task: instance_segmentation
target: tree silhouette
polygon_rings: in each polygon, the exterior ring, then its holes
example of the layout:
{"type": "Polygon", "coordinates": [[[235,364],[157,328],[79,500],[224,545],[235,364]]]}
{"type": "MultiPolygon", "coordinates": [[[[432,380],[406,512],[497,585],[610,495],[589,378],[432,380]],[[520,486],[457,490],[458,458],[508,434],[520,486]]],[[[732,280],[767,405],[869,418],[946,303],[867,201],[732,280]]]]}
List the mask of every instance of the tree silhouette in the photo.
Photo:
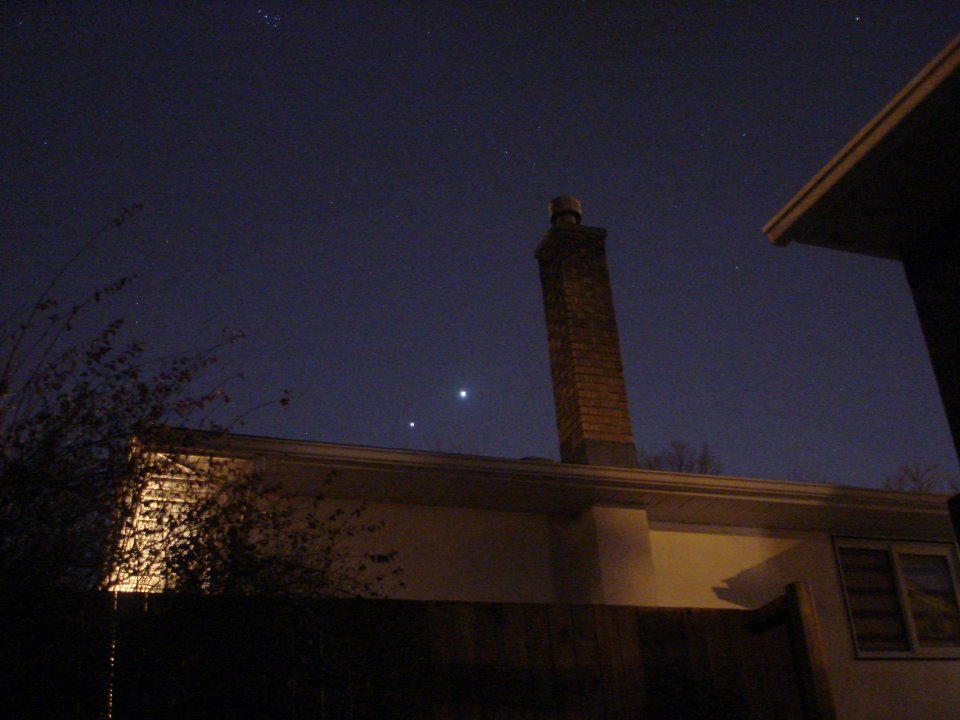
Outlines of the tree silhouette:
{"type": "Polygon", "coordinates": [[[672,441],[669,446],[653,453],[648,452],[642,449],[638,450],[638,464],[641,468],[685,473],[718,475],[723,471],[722,465],[713,457],[708,444],[704,443],[699,450],[682,441],[672,441]]]}
{"type": "Polygon", "coordinates": [[[938,464],[933,462],[915,462],[910,464],[902,465],[894,475],[886,478],[883,483],[883,488],[887,490],[928,493],[953,493],[960,492],[960,479],[953,475],[943,472],[938,464]]]}
{"type": "MultiPolygon", "coordinates": [[[[132,282],[124,276],[74,303],[63,303],[54,296],[65,273],[102,237],[118,230],[140,207],[130,205],[90,239],[56,273],[36,301],[0,322],[0,570],[6,586],[66,586],[81,589],[125,587],[162,577],[162,588],[222,592],[275,592],[323,595],[377,594],[396,557],[394,553],[352,555],[347,548],[351,536],[378,531],[379,523],[367,521],[365,507],[329,510],[321,516],[323,477],[311,498],[287,498],[264,477],[199,448],[168,453],[147,442],[177,430],[221,434],[232,428],[211,423],[211,414],[231,401],[222,383],[203,385],[219,351],[242,337],[228,332],[205,348],[181,354],[149,355],[141,342],[124,340],[122,320],[114,320],[88,338],[77,338],[75,329],[93,308],[109,302],[132,282]]],[[[286,394],[275,402],[287,404],[286,394]]]]}

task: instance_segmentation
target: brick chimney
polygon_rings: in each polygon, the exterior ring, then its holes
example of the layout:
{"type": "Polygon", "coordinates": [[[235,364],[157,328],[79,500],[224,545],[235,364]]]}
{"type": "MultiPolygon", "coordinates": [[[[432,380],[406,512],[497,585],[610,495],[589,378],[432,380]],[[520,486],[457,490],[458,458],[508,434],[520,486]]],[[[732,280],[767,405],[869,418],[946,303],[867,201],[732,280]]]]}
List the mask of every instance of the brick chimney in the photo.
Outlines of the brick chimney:
{"type": "Polygon", "coordinates": [[[546,315],[551,370],[562,461],[570,463],[627,467],[637,467],[611,289],[605,253],[606,229],[581,226],[581,203],[575,198],[561,195],[549,204],[551,226],[537,250],[546,315]]]}

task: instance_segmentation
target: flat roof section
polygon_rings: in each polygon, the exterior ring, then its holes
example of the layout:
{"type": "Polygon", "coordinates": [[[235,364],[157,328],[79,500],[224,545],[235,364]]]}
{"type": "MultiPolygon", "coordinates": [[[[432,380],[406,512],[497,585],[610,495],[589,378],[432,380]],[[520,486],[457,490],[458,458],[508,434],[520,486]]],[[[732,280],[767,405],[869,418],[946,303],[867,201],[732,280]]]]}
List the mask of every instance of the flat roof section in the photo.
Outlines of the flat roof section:
{"type": "Polygon", "coordinates": [[[771,243],[781,246],[796,242],[899,260],[901,249],[922,241],[929,233],[957,214],[960,207],[960,36],[956,37],[762,228],[771,243]]]}

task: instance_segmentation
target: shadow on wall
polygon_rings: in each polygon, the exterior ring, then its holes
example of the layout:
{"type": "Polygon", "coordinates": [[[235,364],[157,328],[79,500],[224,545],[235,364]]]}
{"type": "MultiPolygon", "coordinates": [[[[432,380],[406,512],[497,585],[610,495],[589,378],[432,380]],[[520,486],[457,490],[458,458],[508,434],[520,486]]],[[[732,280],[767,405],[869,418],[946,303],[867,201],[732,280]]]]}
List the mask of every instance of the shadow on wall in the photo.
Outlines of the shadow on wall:
{"type": "Polygon", "coordinates": [[[833,556],[824,557],[825,548],[822,542],[802,541],[790,548],[730,577],[723,580],[725,586],[715,586],[711,589],[718,598],[746,609],[755,609],[775,599],[783,594],[783,588],[788,584],[799,580],[810,581],[832,571],[832,566],[827,566],[833,556]]]}

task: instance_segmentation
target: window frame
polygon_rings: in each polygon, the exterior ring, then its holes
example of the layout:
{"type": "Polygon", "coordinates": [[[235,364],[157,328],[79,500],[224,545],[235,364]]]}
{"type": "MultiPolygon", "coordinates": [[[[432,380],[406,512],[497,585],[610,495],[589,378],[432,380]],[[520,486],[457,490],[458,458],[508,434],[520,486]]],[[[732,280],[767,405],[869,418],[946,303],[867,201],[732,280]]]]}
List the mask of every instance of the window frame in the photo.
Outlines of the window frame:
{"type": "Polygon", "coordinates": [[[947,561],[955,602],[960,609],[960,575],[956,543],[936,541],[897,540],[856,537],[834,536],[833,541],[835,558],[851,639],[856,657],[866,659],[960,659],[960,641],[956,647],[921,647],[918,640],[913,608],[905,584],[900,556],[912,554],[944,557],[947,561]],[[842,548],[853,548],[885,551],[888,555],[909,650],[870,650],[861,648],[857,637],[851,605],[847,590],[847,582],[840,554],[842,548]]]}

